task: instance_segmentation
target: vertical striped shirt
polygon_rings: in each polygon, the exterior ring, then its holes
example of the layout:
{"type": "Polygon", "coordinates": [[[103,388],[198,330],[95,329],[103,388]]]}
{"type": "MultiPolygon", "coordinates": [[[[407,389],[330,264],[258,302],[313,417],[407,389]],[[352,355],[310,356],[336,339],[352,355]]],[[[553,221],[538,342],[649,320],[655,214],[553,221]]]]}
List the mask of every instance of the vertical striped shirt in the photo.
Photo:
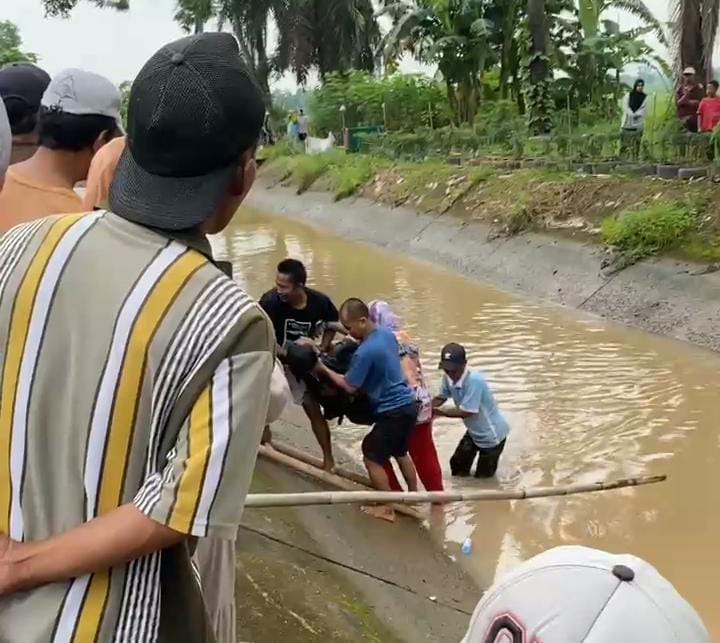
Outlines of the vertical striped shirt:
{"type": "MultiPolygon", "coordinates": [[[[54,536],[130,502],[157,522],[194,537],[234,538],[241,516],[268,407],[274,347],[273,329],[259,307],[209,260],[209,247],[195,239],[170,238],[106,212],[48,218],[13,229],[0,241],[0,489],[0,531],[18,540],[38,540],[54,536]]],[[[0,641],[16,643],[203,641],[211,639],[199,588],[188,554],[188,542],[117,568],[0,599],[0,641]]]]}

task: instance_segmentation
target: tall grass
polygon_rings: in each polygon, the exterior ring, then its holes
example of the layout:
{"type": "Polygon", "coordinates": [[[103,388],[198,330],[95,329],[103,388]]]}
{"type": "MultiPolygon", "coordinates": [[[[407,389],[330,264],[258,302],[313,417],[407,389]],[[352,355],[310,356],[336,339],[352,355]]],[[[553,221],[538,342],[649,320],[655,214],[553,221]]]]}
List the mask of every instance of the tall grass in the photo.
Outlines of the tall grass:
{"type": "Polygon", "coordinates": [[[697,216],[687,205],[665,201],[657,201],[649,205],[635,210],[622,212],[618,217],[606,218],[602,224],[602,233],[605,243],[615,248],[635,261],[651,255],[677,247],[697,226],[697,216]]]}

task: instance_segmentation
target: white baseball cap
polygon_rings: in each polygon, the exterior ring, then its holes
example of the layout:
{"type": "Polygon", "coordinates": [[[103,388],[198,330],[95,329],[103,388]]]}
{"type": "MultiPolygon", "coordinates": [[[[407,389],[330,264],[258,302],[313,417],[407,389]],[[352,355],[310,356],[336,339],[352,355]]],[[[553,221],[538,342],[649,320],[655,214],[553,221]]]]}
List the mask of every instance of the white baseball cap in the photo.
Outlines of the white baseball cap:
{"type": "Polygon", "coordinates": [[[51,81],[42,98],[41,105],[49,109],[56,109],[69,114],[80,115],[97,115],[111,117],[121,126],[121,97],[118,88],[108,79],[97,74],[78,69],[67,69],[58,73],[51,81]]]}
{"type": "Polygon", "coordinates": [[[520,565],[487,591],[476,608],[463,643],[710,643],[710,638],[700,618],[687,601],[648,563],[632,555],[616,555],[586,547],[566,546],[552,549],[533,558],[520,565]]]}
{"type": "Polygon", "coordinates": [[[683,71],[683,75],[695,75],[696,73],[696,71],[694,67],[688,66],[690,67],[686,67],[683,71]]]}

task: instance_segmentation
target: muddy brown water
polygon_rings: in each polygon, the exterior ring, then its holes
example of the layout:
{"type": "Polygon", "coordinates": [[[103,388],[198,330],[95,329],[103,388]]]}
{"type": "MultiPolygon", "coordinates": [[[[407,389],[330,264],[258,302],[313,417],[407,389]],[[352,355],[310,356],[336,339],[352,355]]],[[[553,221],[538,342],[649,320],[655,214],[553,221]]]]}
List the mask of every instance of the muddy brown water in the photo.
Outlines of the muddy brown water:
{"type": "MultiPolygon", "coordinates": [[[[213,242],[217,252],[232,259],[238,280],[256,297],[272,286],[276,263],[289,255],[302,260],[308,268],[311,284],[340,301],[349,296],[389,300],[423,351],[425,367],[434,388],[439,384],[439,373],[434,368],[441,345],[454,340],[466,345],[472,365],[485,373],[513,429],[495,482],[450,479],[448,460],[464,429],[458,421],[437,421],[435,435],[448,486],[483,488],[565,484],[648,474],[667,473],[669,481],[652,487],[543,500],[454,505],[446,510],[446,524],[434,532],[485,588],[505,569],[550,547],[562,544],[581,544],[617,552],[629,552],[650,560],[700,612],[714,638],[720,638],[720,613],[715,609],[720,595],[715,578],[720,568],[720,471],[718,419],[719,356],[699,348],[565,310],[515,297],[429,264],[350,242],[291,221],[244,209],[237,225],[213,242]],[[470,535],[475,548],[470,556],[461,556],[458,545],[470,535]]],[[[364,429],[342,426],[334,431],[334,440],[359,456],[364,429]]]]}

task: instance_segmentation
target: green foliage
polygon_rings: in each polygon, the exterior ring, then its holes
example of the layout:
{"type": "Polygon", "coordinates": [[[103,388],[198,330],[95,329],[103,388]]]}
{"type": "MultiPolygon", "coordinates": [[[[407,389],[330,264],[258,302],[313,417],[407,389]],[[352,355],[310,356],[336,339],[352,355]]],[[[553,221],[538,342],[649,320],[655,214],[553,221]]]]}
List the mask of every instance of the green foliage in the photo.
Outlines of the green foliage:
{"type": "MultiPolygon", "coordinates": [[[[79,0],[43,0],[42,4],[48,16],[57,16],[68,17],[70,13],[78,3],[79,0]]],[[[89,0],[98,7],[106,8],[110,8],[118,10],[125,10],[129,9],[129,0],[89,0]]]]}
{"type": "Polygon", "coordinates": [[[297,186],[297,193],[300,194],[309,189],[315,181],[328,171],[332,165],[336,165],[343,162],[345,155],[344,151],[335,151],[314,155],[297,155],[294,159],[292,174],[292,180],[297,186]]]}
{"type": "Polygon", "coordinates": [[[353,71],[347,74],[332,73],[327,76],[322,86],[314,91],[309,101],[309,109],[315,129],[321,136],[330,131],[338,131],[342,125],[341,107],[345,106],[344,119],[347,127],[385,125],[388,130],[413,130],[419,127],[444,126],[450,122],[451,114],[444,90],[438,82],[424,76],[396,74],[383,78],[378,78],[365,72],[353,71]]]}
{"type": "Polygon", "coordinates": [[[620,251],[634,261],[678,246],[686,236],[696,229],[698,224],[696,213],[685,204],[660,200],[641,208],[624,212],[619,216],[605,219],[602,224],[602,233],[604,242],[620,251]]]}
{"type": "Polygon", "coordinates": [[[215,13],[215,3],[211,0],[177,0],[177,9],[174,17],[181,27],[187,33],[197,33],[204,31],[204,26],[215,13]]]}
{"type": "Polygon", "coordinates": [[[290,157],[299,153],[298,146],[286,139],[282,139],[274,145],[265,146],[258,155],[261,158],[268,162],[269,162],[282,157],[290,157]]]}
{"type": "MultiPolygon", "coordinates": [[[[375,69],[381,34],[372,0],[273,0],[274,16],[278,34],[278,44],[273,63],[274,68],[279,72],[292,71],[299,85],[305,85],[309,73],[314,67],[322,78],[333,71],[344,72],[354,69],[371,72],[375,69]]],[[[255,3],[269,0],[250,0],[255,3]]]]}
{"type": "Polygon", "coordinates": [[[480,98],[480,77],[491,60],[489,43],[491,32],[490,22],[486,18],[486,3],[482,0],[416,0],[412,2],[389,2],[382,12],[390,16],[394,25],[383,40],[382,45],[386,59],[393,62],[397,61],[404,52],[409,52],[422,62],[437,66],[446,83],[447,96],[457,123],[471,123],[474,119],[480,98]]]}
{"type": "Polygon", "coordinates": [[[376,175],[378,171],[389,165],[384,159],[371,156],[354,154],[345,156],[340,163],[332,165],[329,172],[329,176],[336,201],[353,195],[376,175]]]}
{"type": "Polygon", "coordinates": [[[37,62],[37,57],[35,54],[21,51],[22,41],[17,26],[13,23],[9,21],[0,21],[0,67],[10,63],[26,61],[33,62],[37,62]]]}

